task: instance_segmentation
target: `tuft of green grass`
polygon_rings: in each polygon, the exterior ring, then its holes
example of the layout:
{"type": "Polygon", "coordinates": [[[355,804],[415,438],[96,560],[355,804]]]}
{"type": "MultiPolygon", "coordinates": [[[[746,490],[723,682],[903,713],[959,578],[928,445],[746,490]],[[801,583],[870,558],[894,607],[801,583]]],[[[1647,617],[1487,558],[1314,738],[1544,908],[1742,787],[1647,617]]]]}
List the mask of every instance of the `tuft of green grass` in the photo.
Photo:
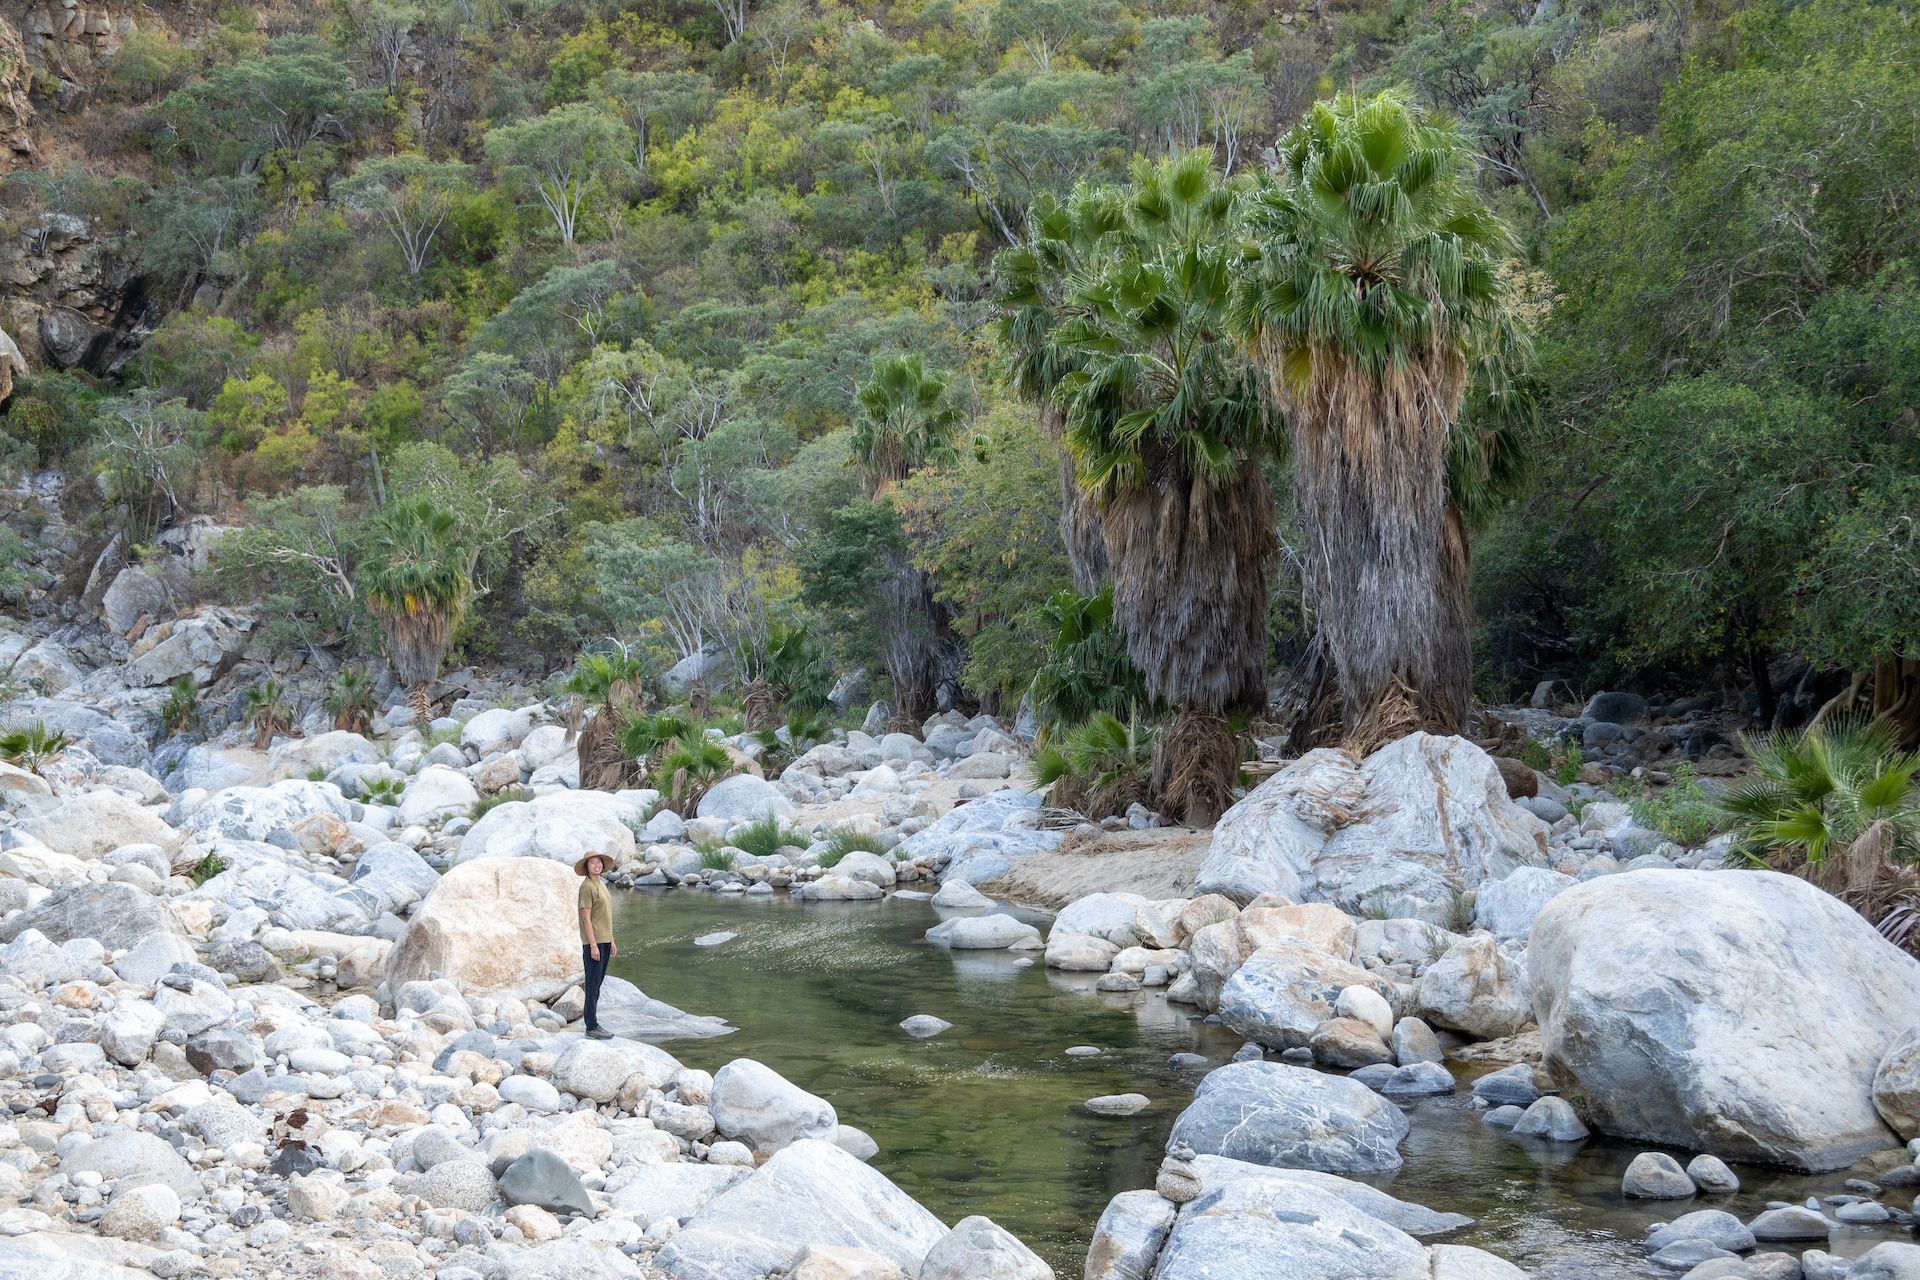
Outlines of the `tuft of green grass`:
{"type": "Polygon", "coordinates": [[[509,787],[475,802],[470,811],[470,817],[476,822],[488,812],[504,803],[529,801],[534,798],[532,792],[522,787],[509,787]]]}
{"type": "Polygon", "coordinates": [[[743,851],[756,856],[764,857],[777,853],[780,848],[790,845],[804,846],[808,841],[804,834],[783,827],[771,812],[734,830],[729,837],[729,843],[743,851]]]}
{"type": "Polygon", "coordinates": [[[817,860],[817,865],[826,869],[833,869],[850,853],[860,850],[885,857],[887,852],[878,836],[853,831],[846,828],[834,828],[826,834],[827,847],[817,860]]]}
{"type": "Polygon", "coordinates": [[[1637,823],[1684,847],[1697,847],[1718,832],[1726,822],[1720,800],[1701,784],[1691,764],[1682,762],[1672,772],[1670,782],[1657,792],[1637,780],[1625,779],[1609,785],[1608,790],[1627,802],[1637,823]]]}
{"type": "Polygon", "coordinates": [[[327,771],[323,766],[316,765],[309,768],[306,774],[306,780],[313,782],[324,782],[327,776],[327,771]]]}
{"type": "Polygon", "coordinates": [[[210,852],[204,856],[189,869],[188,876],[194,886],[199,887],[209,880],[225,871],[228,866],[215,854],[210,852]]]}
{"type": "Polygon", "coordinates": [[[719,871],[731,871],[735,864],[735,854],[733,850],[720,845],[716,842],[703,842],[696,843],[700,868],[719,871]]]}

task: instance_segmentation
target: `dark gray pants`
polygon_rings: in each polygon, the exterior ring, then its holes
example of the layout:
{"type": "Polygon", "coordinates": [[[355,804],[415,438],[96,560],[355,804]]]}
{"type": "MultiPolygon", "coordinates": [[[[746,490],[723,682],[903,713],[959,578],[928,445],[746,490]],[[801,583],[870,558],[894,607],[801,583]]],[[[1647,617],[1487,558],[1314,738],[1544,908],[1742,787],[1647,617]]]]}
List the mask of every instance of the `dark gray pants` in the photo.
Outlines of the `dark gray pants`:
{"type": "Polygon", "coordinates": [[[584,1021],[586,1030],[598,1029],[597,1002],[610,959],[610,945],[603,942],[599,945],[600,959],[596,960],[592,958],[591,950],[586,944],[582,945],[585,1002],[584,1021]]]}

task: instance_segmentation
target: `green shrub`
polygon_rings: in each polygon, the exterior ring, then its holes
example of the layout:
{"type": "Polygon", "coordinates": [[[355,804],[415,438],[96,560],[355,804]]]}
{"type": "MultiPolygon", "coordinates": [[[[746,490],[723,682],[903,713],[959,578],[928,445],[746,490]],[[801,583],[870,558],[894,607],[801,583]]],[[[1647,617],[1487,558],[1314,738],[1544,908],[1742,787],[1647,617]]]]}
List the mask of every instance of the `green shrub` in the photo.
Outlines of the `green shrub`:
{"type": "Polygon", "coordinates": [[[1645,791],[1628,799],[1635,821],[1688,848],[1702,844],[1719,830],[1724,820],[1719,799],[1700,782],[1690,764],[1683,763],[1674,769],[1669,784],[1659,791],[1645,791]]]}
{"type": "Polygon", "coordinates": [[[254,746],[256,750],[266,750],[275,736],[281,736],[291,732],[292,712],[286,702],[286,688],[280,681],[269,678],[246,692],[245,699],[244,722],[254,729],[254,746]]]}
{"type": "Polygon", "coordinates": [[[830,869],[836,866],[850,853],[857,851],[869,852],[881,856],[887,856],[887,851],[879,836],[856,832],[843,827],[831,829],[824,840],[827,846],[817,860],[819,866],[830,869]]]}
{"type": "Polygon", "coordinates": [[[169,685],[168,698],[161,711],[163,725],[169,733],[183,733],[198,727],[201,716],[198,687],[192,675],[182,675],[169,685]]]}
{"type": "Polygon", "coordinates": [[[323,766],[313,765],[307,771],[305,777],[310,782],[322,782],[326,779],[328,772],[323,766]]]}
{"type": "Polygon", "coordinates": [[[381,776],[365,779],[362,785],[368,802],[389,806],[397,805],[405,789],[405,782],[398,778],[381,776]]]}
{"type": "Polygon", "coordinates": [[[1128,654],[1125,637],[1113,617],[1112,588],[1110,584],[1091,596],[1068,590],[1054,594],[1039,610],[1048,636],[1046,660],[1034,674],[1028,693],[1041,726],[1043,746],[1063,726],[1082,724],[1101,712],[1114,719],[1146,703],[1145,678],[1128,654]]]}
{"type": "Polygon", "coordinates": [[[808,842],[805,834],[782,827],[772,812],[737,828],[729,835],[729,842],[735,847],[754,856],[766,857],[778,852],[780,848],[791,845],[805,846],[808,842]]]}
{"type": "Polygon", "coordinates": [[[228,869],[225,863],[215,854],[210,852],[197,861],[188,871],[188,877],[196,888],[228,869]]]}
{"type": "Polygon", "coordinates": [[[350,668],[342,668],[336,675],[333,686],[324,701],[324,708],[331,717],[335,729],[364,734],[370,729],[375,698],[373,678],[366,672],[350,668]]]}
{"type": "Polygon", "coordinates": [[[733,758],[719,741],[701,734],[677,739],[659,756],[651,771],[653,786],[662,792],[663,803],[677,813],[688,814],[696,809],[699,801],[713,785],[735,772],[736,766],[733,758]]]}
{"type": "Polygon", "coordinates": [[[699,865],[702,869],[721,871],[733,870],[735,862],[735,852],[715,842],[703,841],[696,843],[695,847],[698,855],[699,865]]]}

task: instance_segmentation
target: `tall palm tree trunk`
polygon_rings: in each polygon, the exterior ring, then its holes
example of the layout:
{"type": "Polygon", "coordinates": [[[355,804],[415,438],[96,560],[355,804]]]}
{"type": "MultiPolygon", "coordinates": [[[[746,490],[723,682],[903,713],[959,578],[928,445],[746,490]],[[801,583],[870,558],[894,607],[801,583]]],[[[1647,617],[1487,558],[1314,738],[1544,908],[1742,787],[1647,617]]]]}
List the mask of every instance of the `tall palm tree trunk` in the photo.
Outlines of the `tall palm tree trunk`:
{"type": "Polygon", "coordinates": [[[1258,466],[1243,466],[1225,485],[1211,485],[1168,460],[1159,461],[1160,474],[1144,486],[1117,491],[1102,511],[1104,540],[1114,583],[1115,617],[1127,639],[1130,656],[1146,675],[1149,697],[1182,707],[1176,723],[1157,749],[1153,771],[1157,806],[1195,825],[1209,825],[1232,801],[1239,750],[1224,715],[1264,706],[1268,563],[1274,544],[1274,502],[1270,487],[1258,466]]]}
{"type": "MultiPolygon", "coordinates": [[[[1375,379],[1332,352],[1316,353],[1313,376],[1304,388],[1290,388],[1276,375],[1275,389],[1289,404],[1294,447],[1296,502],[1306,539],[1306,592],[1334,666],[1348,745],[1361,752],[1417,729],[1456,733],[1464,721],[1471,689],[1469,563],[1464,525],[1449,499],[1445,451],[1448,429],[1464,391],[1465,367],[1459,358],[1429,353],[1375,379]]],[[[1281,353],[1270,354],[1269,369],[1281,368],[1281,353]]]]}

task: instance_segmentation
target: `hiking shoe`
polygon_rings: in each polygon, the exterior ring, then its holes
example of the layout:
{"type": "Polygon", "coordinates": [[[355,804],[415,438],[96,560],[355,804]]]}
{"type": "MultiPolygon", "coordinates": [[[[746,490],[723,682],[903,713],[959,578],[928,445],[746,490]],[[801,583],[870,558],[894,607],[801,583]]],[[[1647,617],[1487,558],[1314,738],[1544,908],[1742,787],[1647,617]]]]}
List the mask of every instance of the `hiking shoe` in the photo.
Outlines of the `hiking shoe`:
{"type": "Polygon", "coordinates": [[[602,1040],[613,1038],[611,1033],[601,1028],[593,1028],[586,1031],[586,1037],[591,1039],[602,1040]]]}

